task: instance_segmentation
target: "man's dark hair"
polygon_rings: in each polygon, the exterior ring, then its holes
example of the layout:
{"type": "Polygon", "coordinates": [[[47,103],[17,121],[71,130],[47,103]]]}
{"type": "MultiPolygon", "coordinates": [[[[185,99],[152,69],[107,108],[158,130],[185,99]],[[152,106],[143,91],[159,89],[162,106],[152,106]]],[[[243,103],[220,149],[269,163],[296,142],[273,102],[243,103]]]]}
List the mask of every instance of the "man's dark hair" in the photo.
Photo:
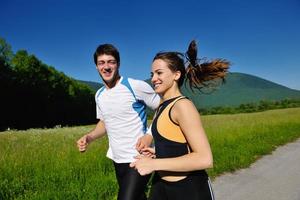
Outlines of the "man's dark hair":
{"type": "Polygon", "coordinates": [[[118,49],[111,44],[102,44],[98,46],[94,54],[94,62],[97,66],[97,60],[98,56],[102,55],[104,54],[113,56],[116,60],[119,67],[120,63],[120,58],[118,49]]]}

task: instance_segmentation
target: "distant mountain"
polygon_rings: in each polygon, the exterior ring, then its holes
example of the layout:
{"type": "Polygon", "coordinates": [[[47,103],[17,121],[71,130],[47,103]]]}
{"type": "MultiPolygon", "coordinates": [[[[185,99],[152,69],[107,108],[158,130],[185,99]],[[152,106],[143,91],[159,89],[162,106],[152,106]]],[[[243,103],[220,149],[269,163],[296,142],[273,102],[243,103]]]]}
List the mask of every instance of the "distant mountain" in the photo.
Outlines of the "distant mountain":
{"type": "Polygon", "coordinates": [[[91,87],[90,88],[94,90],[95,91],[96,91],[102,87],[103,85],[103,84],[95,82],[88,81],[78,80],[78,81],[87,85],[91,87]]]}
{"type": "MultiPolygon", "coordinates": [[[[241,73],[229,73],[226,79],[226,83],[220,86],[217,90],[210,94],[199,93],[196,89],[193,94],[188,85],[182,87],[182,91],[184,95],[188,96],[195,104],[197,108],[206,108],[220,106],[238,106],[241,104],[250,103],[254,103],[258,102],[262,100],[274,100],[276,101],[286,99],[300,99],[300,91],[291,89],[289,88],[275,83],[252,75],[241,73]]],[[[89,82],[85,82],[93,88],[93,89],[102,87],[99,83],[89,82]]],[[[150,78],[146,82],[150,83],[150,78]]]]}
{"type": "Polygon", "coordinates": [[[250,103],[254,103],[258,102],[262,100],[276,101],[286,99],[300,99],[300,91],[291,89],[287,87],[278,84],[255,76],[247,74],[239,73],[229,73],[226,79],[226,83],[220,86],[217,90],[210,94],[199,94],[198,92],[192,93],[188,86],[182,88],[184,94],[192,99],[198,108],[212,107],[219,106],[237,106],[241,104],[250,103]]]}

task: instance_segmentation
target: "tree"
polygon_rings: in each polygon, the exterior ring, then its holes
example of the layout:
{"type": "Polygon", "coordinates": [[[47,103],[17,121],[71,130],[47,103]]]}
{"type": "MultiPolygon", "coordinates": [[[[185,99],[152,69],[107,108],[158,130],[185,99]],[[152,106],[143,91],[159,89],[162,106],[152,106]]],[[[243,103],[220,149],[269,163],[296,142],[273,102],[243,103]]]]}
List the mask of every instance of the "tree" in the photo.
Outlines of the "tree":
{"type": "Polygon", "coordinates": [[[10,45],[6,43],[5,39],[0,38],[0,90],[1,94],[0,103],[0,108],[1,112],[0,117],[0,130],[2,130],[7,129],[12,118],[12,114],[10,109],[11,107],[13,92],[14,94],[13,87],[13,81],[15,77],[15,75],[10,65],[11,64],[11,60],[13,56],[13,53],[10,45]]]}
{"type": "Polygon", "coordinates": [[[0,37],[0,60],[2,60],[5,65],[10,65],[11,60],[13,56],[13,51],[12,53],[11,46],[5,41],[6,40],[0,37]]]}
{"type": "Polygon", "coordinates": [[[93,90],[86,85],[75,80],[58,71],[53,67],[48,66],[41,61],[34,55],[30,55],[24,50],[19,50],[14,56],[9,45],[2,38],[1,42],[0,67],[0,90],[3,95],[0,99],[0,130],[4,130],[8,128],[24,129],[38,127],[52,127],[56,125],[74,125],[95,123],[95,109],[94,94],[93,90]]]}

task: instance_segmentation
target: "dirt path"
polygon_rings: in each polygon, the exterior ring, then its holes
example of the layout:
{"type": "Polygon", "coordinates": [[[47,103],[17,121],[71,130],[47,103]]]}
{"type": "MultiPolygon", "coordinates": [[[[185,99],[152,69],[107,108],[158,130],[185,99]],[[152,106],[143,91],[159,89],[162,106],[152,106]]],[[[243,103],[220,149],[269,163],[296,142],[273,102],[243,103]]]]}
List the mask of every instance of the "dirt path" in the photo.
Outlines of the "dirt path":
{"type": "Polygon", "coordinates": [[[266,155],[253,164],[248,169],[243,169],[233,173],[229,173],[218,177],[212,183],[216,200],[300,200],[300,138],[297,141],[278,148],[270,155],[266,155]]]}

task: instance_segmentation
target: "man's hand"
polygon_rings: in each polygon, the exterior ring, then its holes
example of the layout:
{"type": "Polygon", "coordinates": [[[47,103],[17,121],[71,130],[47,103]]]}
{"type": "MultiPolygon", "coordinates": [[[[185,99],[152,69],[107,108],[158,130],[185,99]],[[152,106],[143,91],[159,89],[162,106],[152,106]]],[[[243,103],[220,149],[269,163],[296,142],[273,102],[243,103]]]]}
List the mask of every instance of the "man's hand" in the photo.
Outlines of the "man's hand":
{"type": "Polygon", "coordinates": [[[80,138],[77,142],[77,146],[80,152],[85,152],[88,145],[91,140],[90,136],[88,135],[84,135],[84,136],[80,138]]]}
{"type": "Polygon", "coordinates": [[[140,154],[144,156],[152,158],[156,158],[155,151],[155,149],[151,147],[146,147],[148,148],[144,148],[142,149],[140,154]]]}
{"type": "Polygon", "coordinates": [[[138,152],[142,153],[142,149],[149,147],[150,147],[151,143],[152,143],[152,139],[153,139],[152,135],[148,134],[145,134],[145,135],[139,138],[136,144],[136,148],[138,152]]]}

